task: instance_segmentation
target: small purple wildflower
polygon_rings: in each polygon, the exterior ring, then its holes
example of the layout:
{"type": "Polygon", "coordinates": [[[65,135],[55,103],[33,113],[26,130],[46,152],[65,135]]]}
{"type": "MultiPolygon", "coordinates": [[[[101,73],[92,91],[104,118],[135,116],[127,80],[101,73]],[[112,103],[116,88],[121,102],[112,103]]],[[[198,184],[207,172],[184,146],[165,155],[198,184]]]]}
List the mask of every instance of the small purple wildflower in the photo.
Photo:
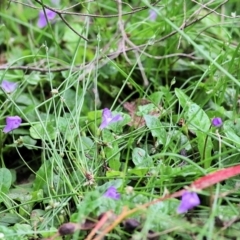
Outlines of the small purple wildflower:
{"type": "Polygon", "coordinates": [[[115,116],[113,116],[111,111],[107,108],[105,108],[104,110],[103,108],[102,115],[102,122],[99,128],[101,129],[101,130],[105,128],[111,123],[117,122],[122,120],[123,119],[121,115],[119,114],[115,116]]]}
{"type": "Polygon", "coordinates": [[[222,124],[223,123],[221,118],[219,117],[215,117],[217,118],[213,118],[212,121],[212,125],[216,127],[220,127],[222,124]]]}
{"type": "Polygon", "coordinates": [[[17,88],[18,84],[19,83],[10,82],[6,80],[3,80],[1,84],[1,88],[7,93],[11,93],[12,92],[17,88]]]}
{"type": "Polygon", "coordinates": [[[18,128],[20,125],[22,121],[22,119],[18,116],[10,116],[6,118],[6,125],[3,130],[4,133],[7,133],[13,130],[18,128]]]}
{"type": "Polygon", "coordinates": [[[149,18],[151,21],[155,21],[158,15],[157,12],[151,9],[150,11],[149,9],[149,18]]]}
{"type": "Polygon", "coordinates": [[[53,20],[55,18],[56,14],[56,12],[54,12],[48,9],[45,9],[46,14],[47,18],[46,20],[46,18],[43,10],[42,9],[39,13],[39,16],[37,26],[40,28],[42,28],[46,26],[47,24],[47,19],[49,20],[53,20]]]}
{"type": "Polygon", "coordinates": [[[110,186],[104,194],[105,197],[111,198],[117,200],[121,199],[120,198],[120,192],[119,194],[114,186],[111,186],[111,188],[110,186]]]}
{"type": "Polygon", "coordinates": [[[200,200],[197,194],[198,193],[193,192],[189,192],[187,191],[183,193],[182,197],[181,202],[177,210],[177,211],[179,214],[184,213],[193,208],[199,205],[200,204],[200,200]]]}

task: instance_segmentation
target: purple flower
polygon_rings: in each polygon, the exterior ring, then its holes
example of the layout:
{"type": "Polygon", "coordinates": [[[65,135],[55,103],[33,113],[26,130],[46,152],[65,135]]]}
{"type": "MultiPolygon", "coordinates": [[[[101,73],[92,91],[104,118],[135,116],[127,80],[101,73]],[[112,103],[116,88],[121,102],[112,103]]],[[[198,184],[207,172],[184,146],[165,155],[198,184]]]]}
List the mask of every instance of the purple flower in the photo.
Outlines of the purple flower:
{"type": "Polygon", "coordinates": [[[184,213],[193,208],[199,205],[200,204],[200,200],[197,194],[198,193],[193,192],[189,192],[187,191],[183,193],[182,197],[181,202],[177,210],[177,212],[181,214],[182,213],[184,213]]]}
{"type": "Polygon", "coordinates": [[[151,9],[150,11],[149,9],[149,18],[151,21],[155,21],[158,15],[157,12],[151,9]]]}
{"type": "Polygon", "coordinates": [[[223,123],[221,118],[219,117],[215,117],[217,118],[213,118],[212,121],[212,125],[216,127],[220,127],[222,124],[223,123]]]}
{"type": "Polygon", "coordinates": [[[47,24],[47,19],[49,20],[53,20],[55,18],[56,14],[56,12],[54,12],[48,9],[45,9],[46,14],[47,18],[46,20],[46,18],[43,10],[42,9],[39,13],[39,16],[37,26],[40,28],[42,28],[46,26],[47,24]]]}
{"type": "Polygon", "coordinates": [[[111,188],[110,186],[104,194],[105,197],[111,198],[116,200],[120,199],[120,194],[119,194],[114,186],[111,186],[111,188]]]}
{"type": "Polygon", "coordinates": [[[104,108],[106,109],[103,109],[102,116],[102,122],[99,128],[101,129],[101,130],[105,128],[111,123],[117,122],[122,120],[123,119],[121,115],[119,114],[113,117],[112,114],[112,113],[108,108],[104,108]]]}
{"type": "Polygon", "coordinates": [[[18,128],[20,125],[22,121],[22,119],[18,116],[10,116],[6,118],[6,125],[3,130],[4,133],[7,133],[13,130],[18,128]]]}
{"type": "Polygon", "coordinates": [[[6,80],[3,80],[1,84],[1,88],[7,93],[11,93],[12,92],[17,88],[18,84],[13,82],[10,82],[6,80]]]}

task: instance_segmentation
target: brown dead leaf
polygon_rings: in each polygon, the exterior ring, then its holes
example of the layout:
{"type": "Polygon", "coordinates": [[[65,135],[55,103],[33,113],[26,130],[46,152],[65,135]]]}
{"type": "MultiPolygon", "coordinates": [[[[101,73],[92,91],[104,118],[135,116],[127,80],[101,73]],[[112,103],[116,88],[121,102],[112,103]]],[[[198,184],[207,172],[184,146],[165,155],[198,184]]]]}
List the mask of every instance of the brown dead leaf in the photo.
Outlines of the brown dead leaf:
{"type": "MultiPolygon", "coordinates": [[[[123,106],[128,112],[132,119],[131,122],[128,123],[129,126],[133,126],[134,128],[138,128],[142,127],[146,125],[144,118],[142,116],[138,116],[137,114],[138,108],[139,106],[143,106],[151,103],[152,102],[146,99],[136,99],[135,101],[129,102],[125,102],[123,105],[123,106]]],[[[161,106],[158,106],[158,109],[150,112],[147,114],[158,117],[160,116],[160,112],[162,108],[161,106]]]]}

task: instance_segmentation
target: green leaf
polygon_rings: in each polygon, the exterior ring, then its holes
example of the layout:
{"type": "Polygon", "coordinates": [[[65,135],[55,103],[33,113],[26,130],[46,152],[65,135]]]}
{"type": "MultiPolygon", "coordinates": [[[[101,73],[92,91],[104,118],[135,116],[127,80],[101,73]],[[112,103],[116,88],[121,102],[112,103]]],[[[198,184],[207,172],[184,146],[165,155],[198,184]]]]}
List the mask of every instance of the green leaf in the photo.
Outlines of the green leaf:
{"type": "MultiPolygon", "coordinates": [[[[195,132],[197,137],[197,141],[198,147],[202,160],[205,160],[210,158],[211,157],[211,153],[213,146],[212,141],[211,139],[207,137],[207,132],[210,130],[211,122],[209,118],[205,112],[196,104],[192,103],[187,110],[185,114],[185,118],[187,121],[189,128],[195,132]]],[[[209,167],[210,162],[207,164],[209,167]]]]}
{"type": "Polygon", "coordinates": [[[202,160],[206,161],[205,167],[210,167],[210,162],[206,160],[211,158],[211,153],[213,146],[211,138],[207,138],[207,132],[210,130],[211,122],[208,116],[207,115],[197,104],[194,103],[189,106],[187,113],[185,114],[187,121],[189,124],[191,130],[195,131],[197,138],[198,149],[200,153],[202,160]]]}
{"type": "Polygon", "coordinates": [[[236,119],[234,123],[232,120],[228,120],[224,122],[223,126],[224,132],[227,138],[231,141],[233,142],[231,143],[237,146],[240,146],[240,119],[236,119]]]}
{"type": "Polygon", "coordinates": [[[34,139],[43,139],[50,140],[55,139],[57,135],[57,131],[56,130],[54,126],[53,128],[53,122],[49,122],[45,125],[44,122],[43,125],[40,123],[38,123],[30,127],[30,136],[34,139]],[[45,126],[44,128],[43,126],[44,124],[45,126]]]}
{"type": "Polygon", "coordinates": [[[1,168],[0,171],[0,193],[6,193],[4,194],[8,193],[12,183],[12,175],[10,171],[6,168],[1,168]]]}
{"type": "Polygon", "coordinates": [[[211,164],[210,165],[211,161],[210,159],[212,154],[211,154],[213,146],[211,138],[209,137],[204,133],[200,131],[196,131],[197,139],[197,143],[199,152],[201,156],[201,159],[205,161],[205,168],[209,168],[211,164]]]}
{"type": "Polygon", "coordinates": [[[179,101],[181,106],[184,108],[185,108],[185,118],[188,122],[189,125],[193,126],[193,130],[198,130],[200,129],[204,131],[208,131],[210,127],[211,123],[209,118],[207,114],[203,111],[201,107],[191,101],[187,95],[182,91],[179,89],[175,89],[175,93],[178,98],[179,101]]]}
{"type": "Polygon", "coordinates": [[[119,177],[123,178],[124,177],[124,173],[119,171],[111,170],[110,170],[106,172],[106,177],[111,178],[115,177],[119,177]]]}
{"type": "Polygon", "coordinates": [[[192,102],[186,94],[181,90],[176,88],[175,91],[175,93],[179,101],[180,105],[184,108],[188,106],[189,106],[190,102],[191,104],[192,102]]]}
{"type": "Polygon", "coordinates": [[[76,107],[76,102],[81,102],[83,96],[82,94],[82,90],[79,91],[78,96],[76,92],[77,91],[75,91],[71,89],[67,89],[64,93],[63,98],[64,98],[64,102],[68,108],[68,109],[73,111],[76,107]]]}
{"type": "Polygon", "coordinates": [[[75,123],[71,120],[69,116],[64,116],[66,117],[59,117],[56,122],[56,127],[68,142],[74,142],[76,141],[76,137],[79,133],[79,131],[75,125],[75,123]]]}
{"type": "Polygon", "coordinates": [[[211,122],[208,116],[197,104],[193,103],[192,103],[187,110],[186,114],[185,112],[185,117],[188,122],[189,125],[193,126],[192,130],[200,130],[204,132],[205,132],[209,131],[211,124],[211,122]]]}
{"type": "Polygon", "coordinates": [[[40,103],[40,101],[32,95],[24,93],[21,93],[16,100],[16,103],[21,104],[27,106],[29,106],[34,105],[35,107],[39,105],[40,103]]]}
{"type": "Polygon", "coordinates": [[[58,230],[58,229],[52,226],[53,227],[51,227],[46,231],[42,231],[41,234],[43,237],[49,239],[47,238],[51,239],[53,236],[55,240],[60,240],[63,238],[59,237],[55,238],[57,237],[55,237],[56,233],[58,230]]]}
{"type": "Polygon", "coordinates": [[[117,171],[119,170],[121,165],[120,162],[120,153],[118,145],[118,143],[112,134],[109,130],[105,129],[102,133],[103,141],[109,145],[105,147],[104,146],[104,150],[105,156],[108,161],[109,167],[114,170],[117,171]]]}
{"type": "Polygon", "coordinates": [[[140,177],[142,177],[146,175],[149,170],[149,168],[143,167],[136,167],[138,168],[130,169],[128,172],[128,174],[132,175],[136,175],[140,177]]]}
{"type": "Polygon", "coordinates": [[[189,107],[185,115],[188,123],[191,129],[191,130],[195,131],[195,132],[197,136],[197,141],[198,147],[202,160],[206,161],[206,162],[205,168],[207,166],[209,167],[210,162],[207,161],[206,160],[211,158],[211,153],[213,146],[211,138],[207,138],[207,132],[210,130],[211,122],[208,116],[207,115],[197,104],[193,103],[189,107]]]}
{"type": "Polygon", "coordinates": [[[24,80],[28,82],[29,84],[33,85],[37,85],[41,80],[40,74],[37,72],[33,72],[28,75],[25,75],[24,78],[24,80]]]}
{"type": "Polygon", "coordinates": [[[152,103],[148,104],[138,106],[139,111],[137,113],[138,116],[142,116],[147,115],[151,112],[156,111],[159,109],[152,103]]]}
{"type": "MultiPolygon", "coordinates": [[[[22,220],[18,215],[11,213],[3,212],[5,213],[0,214],[0,232],[2,232],[2,226],[5,226],[12,225],[21,221],[22,220]]],[[[7,239],[9,239],[8,237],[7,239]]]]}
{"type": "Polygon", "coordinates": [[[91,138],[83,136],[81,137],[79,137],[81,144],[81,148],[79,149],[86,151],[94,150],[94,143],[91,138]]]}
{"type": "Polygon", "coordinates": [[[33,184],[33,191],[38,191],[39,189],[43,189],[43,191],[47,189],[48,179],[48,177],[52,176],[52,170],[51,161],[45,161],[44,163],[36,173],[36,177],[33,184]]]}
{"type": "Polygon", "coordinates": [[[157,107],[161,102],[164,94],[162,91],[157,91],[159,92],[155,92],[150,95],[149,98],[157,107]]]}
{"type": "Polygon", "coordinates": [[[89,122],[89,127],[93,133],[96,133],[99,126],[101,122],[102,111],[89,111],[87,114],[87,118],[89,122]]]}
{"type": "Polygon", "coordinates": [[[35,146],[37,142],[37,141],[33,139],[29,136],[25,135],[27,136],[21,136],[20,139],[22,142],[22,143],[26,148],[31,150],[32,149],[36,149],[35,146]]]}
{"type": "MultiPolygon", "coordinates": [[[[6,239],[9,240],[19,240],[22,238],[18,236],[17,236],[16,232],[12,229],[3,225],[5,225],[4,223],[2,225],[2,222],[4,222],[4,221],[5,217],[3,220],[1,216],[0,225],[0,233],[4,235],[5,236],[1,238],[4,240],[6,239]]],[[[11,214],[5,213],[6,217],[7,216],[11,214]]]]}
{"type": "MultiPolygon", "coordinates": [[[[75,33],[69,28],[66,28],[64,32],[65,32],[65,33],[62,40],[68,43],[70,42],[72,43],[74,42],[75,44],[78,40],[79,42],[79,36],[75,33]]],[[[77,32],[81,34],[82,30],[82,26],[79,24],[74,23],[76,24],[71,24],[72,28],[77,32]]]]}
{"type": "Polygon", "coordinates": [[[135,165],[135,166],[142,167],[149,167],[153,166],[153,162],[152,158],[148,155],[147,155],[146,151],[140,148],[134,148],[132,154],[132,160],[135,165]]]}
{"type": "Polygon", "coordinates": [[[31,192],[30,194],[31,188],[27,186],[23,186],[25,187],[19,187],[13,188],[9,191],[8,195],[10,199],[15,200],[17,200],[22,203],[29,201],[32,199],[31,192]]]}
{"type": "Polygon", "coordinates": [[[18,223],[14,225],[13,229],[15,229],[18,234],[19,235],[23,235],[23,236],[32,231],[32,226],[31,226],[27,224],[20,224],[18,223]]]}
{"type": "Polygon", "coordinates": [[[157,137],[160,144],[166,144],[167,138],[167,134],[164,126],[163,126],[158,118],[154,116],[148,115],[144,115],[144,119],[146,123],[147,126],[151,132],[151,133],[153,137],[157,137]]]}
{"type": "Polygon", "coordinates": [[[32,197],[32,200],[37,201],[43,199],[43,190],[41,189],[38,190],[31,193],[32,197]]]}
{"type": "MultiPolygon", "coordinates": [[[[185,107],[185,112],[184,116],[187,122],[189,129],[193,130],[196,134],[197,135],[197,139],[198,149],[202,158],[202,160],[205,160],[210,159],[213,146],[211,139],[207,137],[207,132],[210,130],[211,122],[208,116],[202,108],[196,104],[191,101],[188,96],[186,96],[184,92],[179,89],[175,89],[175,92],[179,100],[180,104],[184,109],[185,107]]],[[[208,165],[211,163],[207,161],[206,160],[206,164],[208,165]]]]}
{"type": "Polygon", "coordinates": [[[41,222],[41,218],[44,216],[45,212],[45,210],[39,209],[36,209],[32,210],[32,211],[29,217],[30,217],[30,222],[32,226],[36,226],[41,222]]]}

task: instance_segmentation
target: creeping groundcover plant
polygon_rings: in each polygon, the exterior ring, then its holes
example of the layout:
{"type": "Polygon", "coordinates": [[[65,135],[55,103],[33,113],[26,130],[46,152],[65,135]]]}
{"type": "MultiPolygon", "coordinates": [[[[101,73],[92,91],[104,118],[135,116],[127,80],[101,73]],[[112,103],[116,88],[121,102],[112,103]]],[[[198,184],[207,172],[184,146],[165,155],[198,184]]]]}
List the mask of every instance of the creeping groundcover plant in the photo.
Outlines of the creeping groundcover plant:
{"type": "Polygon", "coordinates": [[[240,66],[240,0],[218,1],[118,0],[30,0],[20,1],[0,0],[0,165],[0,240],[60,240],[118,240],[176,240],[240,240],[240,66]]]}

